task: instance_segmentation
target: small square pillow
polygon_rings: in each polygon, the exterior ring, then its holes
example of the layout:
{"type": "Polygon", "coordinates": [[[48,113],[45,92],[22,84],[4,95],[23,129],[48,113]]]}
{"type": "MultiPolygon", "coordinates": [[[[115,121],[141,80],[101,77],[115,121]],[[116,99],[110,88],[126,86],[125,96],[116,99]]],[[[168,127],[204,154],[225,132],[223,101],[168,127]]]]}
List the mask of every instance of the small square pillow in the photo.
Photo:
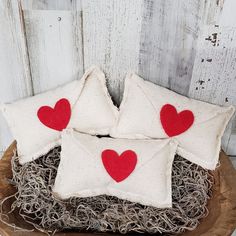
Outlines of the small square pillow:
{"type": "Polygon", "coordinates": [[[123,139],[101,138],[75,132],[72,130],[64,130],[62,136],[62,146],[61,159],[53,189],[55,196],[64,199],[74,196],[81,197],[90,197],[105,194],[135,202],[156,207],[171,207],[172,203],[171,184],[171,179],[172,165],[176,150],[177,144],[169,139],[163,140],[131,140],[123,139]]]}
{"type": "Polygon", "coordinates": [[[127,138],[136,139],[153,138],[157,139],[170,138],[176,139],[179,144],[177,153],[190,161],[209,169],[215,169],[217,164],[221,145],[221,138],[228,122],[234,113],[234,109],[232,106],[228,107],[222,107],[199,101],[185,97],[176,93],[147,81],[134,74],[129,74],[126,79],[125,84],[125,90],[123,100],[120,109],[119,117],[116,128],[112,129],[111,136],[118,138],[127,138]]]}
{"type": "Polygon", "coordinates": [[[80,80],[76,80],[55,89],[27,98],[8,104],[3,104],[1,107],[4,115],[17,142],[17,146],[20,163],[23,164],[39,157],[47,152],[56,145],[60,144],[60,131],[67,127],[74,127],[82,132],[94,134],[108,134],[111,127],[115,124],[118,113],[117,109],[112,103],[105,86],[105,76],[97,67],[91,67],[80,80]]]}

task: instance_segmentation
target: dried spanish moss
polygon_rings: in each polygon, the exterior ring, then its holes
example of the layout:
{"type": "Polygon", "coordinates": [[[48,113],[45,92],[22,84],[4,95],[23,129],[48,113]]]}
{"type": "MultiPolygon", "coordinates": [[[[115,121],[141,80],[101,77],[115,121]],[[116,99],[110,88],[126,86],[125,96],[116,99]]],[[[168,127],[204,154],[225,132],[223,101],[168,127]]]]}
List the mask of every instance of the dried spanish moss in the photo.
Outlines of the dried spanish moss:
{"type": "Polygon", "coordinates": [[[60,147],[56,147],[46,155],[33,162],[21,166],[18,162],[18,158],[14,157],[12,160],[13,175],[12,184],[16,185],[18,191],[14,196],[14,201],[11,207],[11,211],[18,210],[19,214],[29,223],[30,223],[37,229],[50,234],[66,229],[85,230],[104,232],[119,232],[123,234],[130,232],[175,234],[184,232],[186,230],[192,230],[196,228],[199,223],[199,220],[207,215],[208,211],[206,207],[207,201],[211,195],[211,189],[213,182],[213,178],[208,171],[186,160],[179,156],[176,156],[173,164],[172,177],[172,188],[173,208],[160,209],[135,203],[104,195],[96,197],[82,198],[74,197],[64,201],[60,201],[53,196],[51,191],[56,175],[60,159],[60,147]]]}

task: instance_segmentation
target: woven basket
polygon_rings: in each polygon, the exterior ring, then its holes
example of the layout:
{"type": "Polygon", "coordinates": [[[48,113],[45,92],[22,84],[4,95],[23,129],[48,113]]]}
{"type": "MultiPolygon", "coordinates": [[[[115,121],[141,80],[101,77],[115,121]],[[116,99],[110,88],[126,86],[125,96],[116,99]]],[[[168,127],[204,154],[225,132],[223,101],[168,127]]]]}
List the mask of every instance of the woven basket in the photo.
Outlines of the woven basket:
{"type": "MultiPolygon", "coordinates": [[[[213,173],[215,181],[213,189],[213,197],[209,200],[208,204],[209,214],[206,218],[202,219],[200,224],[194,231],[190,231],[180,235],[185,236],[230,236],[236,227],[236,171],[232,165],[232,163],[224,152],[220,152],[220,158],[221,166],[215,171],[213,173]]],[[[0,161],[0,200],[15,193],[15,188],[6,181],[12,176],[11,167],[11,159],[13,155],[13,152],[16,148],[16,143],[14,142],[6,151],[3,157],[0,161]]],[[[38,232],[16,232],[11,228],[0,222],[0,236],[44,236],[45,234],[38,232]]],[[[19,216],[15,214],[10,216],[10,221],[15,223],[18,226],[22,226],[28,228],[26,224],[19,216]]],[[[94,235],[90,233],[62,232],[54,235],[58,236],[74,236],[76,235],[85,236],[94,235]]],[[[104,233],[99,235],[109,235],[104,233]]]]}

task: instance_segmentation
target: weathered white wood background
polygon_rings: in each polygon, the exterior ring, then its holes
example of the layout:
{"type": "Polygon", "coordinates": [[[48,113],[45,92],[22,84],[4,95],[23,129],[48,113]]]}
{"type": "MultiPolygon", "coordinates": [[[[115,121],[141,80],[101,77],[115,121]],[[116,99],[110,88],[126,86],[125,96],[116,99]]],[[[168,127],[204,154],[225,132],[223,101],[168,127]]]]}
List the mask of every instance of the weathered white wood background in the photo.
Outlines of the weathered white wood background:
{"type": "MultiPolygon", "coordinates": [[[[99,65],[107,75],[109,89],[116,103],[120,102],[122,98],[124,77],[128,70],[135,71],[146,79],[169,88],[181,94],[216,104],[236,104],[236,0],[230,0],[101,0],[5,0],[0,0],[0,102],[9,102],[44,91],[81,76],[86,68],[93,64],[99,65]]],[[[228,128],[223,141],[223,146],[228,154],[236,155],[236,123],[235,118],[228,128]]],[[[3,152],[12,140],[10,133],[4,120],[0,114],[0,148],[3,152]]]]}

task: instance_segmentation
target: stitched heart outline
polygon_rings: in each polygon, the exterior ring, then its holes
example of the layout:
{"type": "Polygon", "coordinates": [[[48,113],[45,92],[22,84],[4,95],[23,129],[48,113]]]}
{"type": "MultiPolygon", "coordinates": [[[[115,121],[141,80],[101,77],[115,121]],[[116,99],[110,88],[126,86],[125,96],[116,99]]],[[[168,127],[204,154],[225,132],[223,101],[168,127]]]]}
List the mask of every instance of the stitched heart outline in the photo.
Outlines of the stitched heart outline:
{"type": "Polygon", "coordinates": [[[170,137],[176,136],[188,130],[192,125],[194,121],[194,116],[192,111],[188,110],[184,110],[178,113],[176,109],[173,105],[169,104],[165,104],[161,109],[160,114],[160,118],[162,126],[166,134],[170,137]]]}
{"type": "Polygon", "coordinates": [[[71,109],[70,102],[65,98],[61,98],[63,99],[58,100],[53,108],[49,106],[43,106],[38,109],[37,115],[41,123],[42,123],[49,128],[59,131],[61,131],[66,128],[70,120],[71,114],[71,109]]]}
{"type": "Polygon", "coordinates": [[[123,152],[123,153],[119,155],[115,150],[107,149],[102,152],[101,157],[102,155],[102,161],[105,168],[109,175],[118,183],[126,179],[134,170],[136,166],[137,162],[137,156],[135,152],[131,150],[127,150],[123,152]]]}

